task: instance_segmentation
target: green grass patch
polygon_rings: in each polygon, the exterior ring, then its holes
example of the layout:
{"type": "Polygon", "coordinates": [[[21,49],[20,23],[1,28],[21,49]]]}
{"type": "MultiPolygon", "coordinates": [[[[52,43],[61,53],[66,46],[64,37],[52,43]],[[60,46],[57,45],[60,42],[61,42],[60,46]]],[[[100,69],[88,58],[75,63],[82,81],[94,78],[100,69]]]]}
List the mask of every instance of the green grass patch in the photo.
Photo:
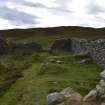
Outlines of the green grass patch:
{"type": "Polygon", "coordinates": [[[22,73],[22,77],[18,78],[18,79],[5,93],[0,99],[0,105],[45,105],[45,99],[47,94],[52,90],[57,90],[59,91],[67,87],[71,87],[75,90],[79,92],[83,95],[84,95],[96,85],[99,80],[98,74],[102,70],[94,64],[86,64],[80,65],[82,64],[77,64],[75,59],[72,55],[72,54],[65,53],[53,55],[48,53],[42,52],[44,53],[34,53],[26,55],[22,57],[21,53],[16,56],[15,53],[11,55],[5,56],[4,61],[7,62],[11,63],[15,62],[15,67],[16,65],[20,67],[22,67],[19,65],[24,64],[31,64],[31,66],[30,66],[23,71],[20,73],[22,73]],[[43,68],[42,64],[45,64],[48,63],[45,68],[43,68]],[[59,64],[55,61],[59,61],[58,60],[63,62],[59,64]],[[51,59],[55,60],[53,61],[55,62],[50,62],[51,59]],[[41,75],[39,75],[39,72],[41,72],[41,75]],[[8,60],[9,57],[9,62],[8,60]]]}

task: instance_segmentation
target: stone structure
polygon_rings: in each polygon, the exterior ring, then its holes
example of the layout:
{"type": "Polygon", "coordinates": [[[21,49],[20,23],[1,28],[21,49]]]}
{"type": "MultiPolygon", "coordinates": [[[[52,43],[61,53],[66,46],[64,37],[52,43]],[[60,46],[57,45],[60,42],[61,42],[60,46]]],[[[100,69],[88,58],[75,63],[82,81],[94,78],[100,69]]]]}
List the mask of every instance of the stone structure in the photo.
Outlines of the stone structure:
{"type": "Polygon", "coordinates": [[[103,68],[105,68],[105,39],[100,39],[93,41],[91,44],[91,48],[92,50],[90,52],[92,58],[97,64],[99,66],[103,68]]]}
{"type": "Polygon", "coordinates": [[[72,52],[76,54],[81,53],[85,53],[89,52],[90,48],[90,43],[87,42],[89,41],[85,39],[75,38],[71,38],[71,47],[70,45],[71,49],[70,47],[71,51],[72,52]]]}
{"type": "Polygon", "coordinates": [[[66,39],[59,39],[55,40],[55,41],[51,47],[51,51],[70,51],[71,39],[67,38],[69,39],[64,38],[66,39]]]}
{"type": "Polygon", "coordinates": [[[66,39],[60,39],[55,41],[51,48],[52,51],[58,50],[59,52],[59,50],[62,51],[66,51],[71,52],[75,54],[79,54],[80,53],[84,54],[89,53],[95,63],[99,66],[103,68],[105,68],[105,39],[100,39],[93,41],[89,41],[85,39],[75,38],[70,38],[66,39]]]}
{"type": "Polygon", "coordinates": [[[90,47],[89,48],[90,43],[89,45],[88,40],[84,39],[76,38],[70,38],[66,39],[60,39],[55,41],[51,48],[51,50],[55,51],[56,50],[60,51],[58,50],[63,51],[70,51],[74,53],[83,53],[88,52],[90,47]]]}

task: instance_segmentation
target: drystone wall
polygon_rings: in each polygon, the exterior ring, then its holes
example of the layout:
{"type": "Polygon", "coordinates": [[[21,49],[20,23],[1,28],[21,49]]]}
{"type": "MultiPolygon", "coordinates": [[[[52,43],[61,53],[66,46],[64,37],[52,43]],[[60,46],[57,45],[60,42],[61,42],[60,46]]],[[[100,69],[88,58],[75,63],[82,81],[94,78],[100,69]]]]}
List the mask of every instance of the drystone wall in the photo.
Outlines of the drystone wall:
{"type": "Polygon", "coordinates": [[[80,54],[80,53],[84,54],[89,53],[95,63],[99,66],[103,68],[105,68],[105,39],[100,39],[92,41],[91,39],[91,41],[89,40],[78,38],[69,38],[67,39],[60,39],[55,41],[51,48],[52,51],[58,50],[59,52],[59,50],[62,51],[67,51],[71,52],[75,54],[80,54]]]}

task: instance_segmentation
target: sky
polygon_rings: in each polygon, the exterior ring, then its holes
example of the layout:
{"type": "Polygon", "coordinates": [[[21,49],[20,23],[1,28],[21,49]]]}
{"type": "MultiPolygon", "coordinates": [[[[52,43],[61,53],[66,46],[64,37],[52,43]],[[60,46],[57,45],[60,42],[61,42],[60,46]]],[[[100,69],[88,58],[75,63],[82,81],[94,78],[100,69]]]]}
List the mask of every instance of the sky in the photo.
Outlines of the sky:
{"type": "Polygon", "coordinates": [[[76,26],[93,27],[97,28],[101,27],[105,27],[105,0],[0,0],[0,29],[4,29],[19,28],[24,28],[43,27],[47,27],[64,26],[76,26]]]}

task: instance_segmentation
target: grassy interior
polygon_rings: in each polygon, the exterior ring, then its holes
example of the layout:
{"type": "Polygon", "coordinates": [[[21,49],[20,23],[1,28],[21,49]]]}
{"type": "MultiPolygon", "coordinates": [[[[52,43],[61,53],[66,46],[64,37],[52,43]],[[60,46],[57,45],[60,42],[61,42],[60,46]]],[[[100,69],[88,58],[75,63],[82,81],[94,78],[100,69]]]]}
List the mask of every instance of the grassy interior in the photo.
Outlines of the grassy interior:
{"type": "Polygon", "coordinates": [[[9,55],[2,56],[0,60],[2,64],[9,65],[8,68],[10,65],[10,68],[6,69],[5,73],[3,69],[1,69],[0,76],[1,74],[0,83],[1,88],[5,83],[8,86],[5,86],[9,88],[5,89],[4,90],[5,84],[4,87],[0,89],[0,93],[2,93],[2,95],[0,99],[0,105],[44,105],[46,96],[50,90],[57,89],[57,90],[61,90],[64,88],[68,87],[68,86],[73,88],[77,91],[84,95],[95,86],[99,79],[98,75],[101,70],[101,69],[94,64],[93,63],[87,64],[79,64],[75,63],[77,62],[75,58],[72,54],[68,53],[52,54],[45,52],[38,53],[32,52],[26,53],[23,51],[19,51],[18,53],[16,52],[12,54],[7,54],[9,55]],[[60,63],[54,62],[50,62],[51,60],[58,61],[63,61],[60,63]],[[12,70],[13,67],[15,67],[16,68],[12,70]],[[11,83],[11,80],[15,82],[11,83]],[[7,84],[7,82],[10,82],[10,84],[7,84]],[[19,73],[19,75],[15,75],[18,73],[19,73]],[[9,69],[10,71],[7,70],[9,69]],[[13,77],[15,76],[16,78],[13,77]],[[7,78],[9,79],[4,79],[7,78]],[[8,73],[9,71],[9,75],[8,73]]]}

